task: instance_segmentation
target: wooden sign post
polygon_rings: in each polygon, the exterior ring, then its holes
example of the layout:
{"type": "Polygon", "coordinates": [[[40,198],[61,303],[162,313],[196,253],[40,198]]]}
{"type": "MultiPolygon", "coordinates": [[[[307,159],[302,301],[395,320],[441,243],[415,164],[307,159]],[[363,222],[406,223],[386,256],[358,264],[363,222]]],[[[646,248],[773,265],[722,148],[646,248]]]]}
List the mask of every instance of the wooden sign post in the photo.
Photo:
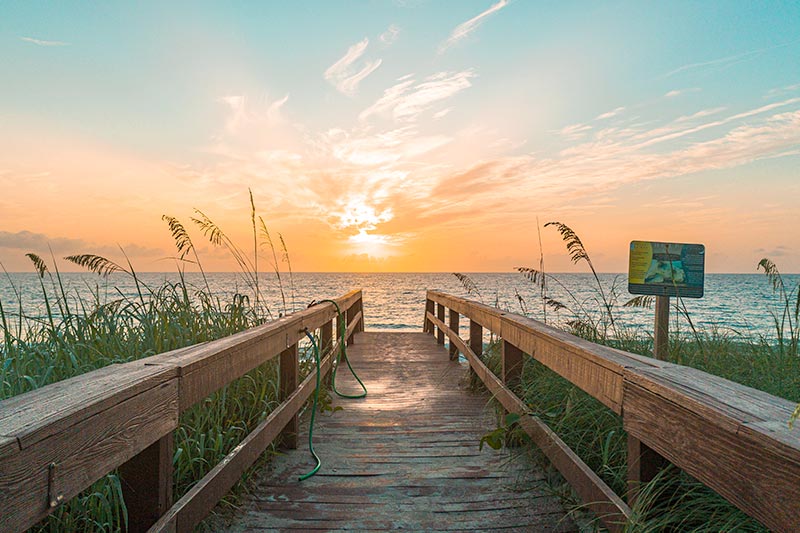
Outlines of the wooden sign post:
{"type": "Polygon", "coordinates": [[[654,350],[653,354],[656,359],[665,360],[668,358],[669,350],[669,318],[670,296],[659,296],[656,296],[654,335],[654,350]]]}
{"type": "Polygon", "coordinates": [[[670,297],[702,298],[704,289],[704,265],[705,247],[700,244],[668,243],[648,241],[631,241],[630,246],[628,291],[632,294],[654,295],[656,300],[653,354],[655,358],[662,360],[668,359],[669,351],[669,325],[670,297]]]}

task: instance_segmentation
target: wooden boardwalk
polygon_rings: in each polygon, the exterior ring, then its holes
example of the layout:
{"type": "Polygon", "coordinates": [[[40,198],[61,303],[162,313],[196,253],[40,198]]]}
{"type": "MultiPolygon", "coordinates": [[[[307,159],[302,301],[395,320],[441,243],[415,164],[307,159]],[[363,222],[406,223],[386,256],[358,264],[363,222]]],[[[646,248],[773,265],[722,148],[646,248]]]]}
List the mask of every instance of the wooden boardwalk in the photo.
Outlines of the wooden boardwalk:
{"type": "MultiPolygon", "coordinates": [[[[465,387],[466,365],[450,361],[446,350],[430,335],[419,333],[365,333],[357,333],[354,345],[347,348],[350,360],[369,390],[367,399],[334,401],[344,409],[332,415],[318,416],[314,433],[315,448],[323,463],[318,475],[300,483],[297,477],[313,467],[307,444],[307,423],[303,426],[299,448],[276,458],[228,531],[334,530],[489,531],[577,531],[573,522],[567,518],[558,498],[549,493],[541,471],[524,457],[477,446],[482,435],[496,426],[496,415],[484,396],[469,392],[465,387]]],[[[341,391],[357,391],[345,368],[338,375],[341,391]]]]}

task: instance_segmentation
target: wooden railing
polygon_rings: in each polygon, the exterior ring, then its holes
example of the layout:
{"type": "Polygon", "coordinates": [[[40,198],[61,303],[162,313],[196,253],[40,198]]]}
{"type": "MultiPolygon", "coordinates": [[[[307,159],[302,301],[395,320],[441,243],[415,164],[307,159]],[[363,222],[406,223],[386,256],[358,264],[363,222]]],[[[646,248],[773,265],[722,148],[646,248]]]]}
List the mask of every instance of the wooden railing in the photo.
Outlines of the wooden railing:
{"type": "Polygon", "coordinates": [[[597,345],[528,318],[440,292],[427,291],[424,331],[435,335],[441,345],[448,336],[451,346],[451,358],[462,352],[476,374],[507,411],[522,414],[520,424],[580,496],[613,532],[621,529],[631,511],[629,505],[602,480],[510,390],[519,379],[525,353],[564,377],[621,416],[628,438],[628,501],[635,497],[637,485],[650,480],[669,461],[721,494],[737,507],[775,531],[796,531],[800,522],[800,429],[790,430],[787,424],[795,404],[701,371],[597,345]],[[496,377],[480,360],[484,327],[502,338],[502,372],[496,377]],[[469,319],[470,341],[461,340],[458,333],[460,316],[469,319]],[[445,323],[445,309],[449,309],[449,325],[445,323]]]}
{"type": "MultiPolygon", "coordinates": [[[[129,531],[192,531],[274,439],[283,433],[285,446],[297,447],[297,414],[314,389],[314,374],[298,384],[298,342],[308,331],[320,330],[321,345],[328,348],[321,363],[324,374],[329,371],[339,345],[332,332],[337,313],[333,305],[327,302],[229,337],[122,364],[116,364],[66,380],[0,402],[0,531],[23,531],[39,522],[57,507],[117,467],[129,516],[129,531]],[[230,453],[173,506],[172,501],[173,431],[177,428],[179,415],[212,393],[265,362],[280,357],[280,405],[230,453]]],[[[346,318],[348,343],[354,332],[363,330],[362,292],[357,289],[336,300],[346,318]]]]}

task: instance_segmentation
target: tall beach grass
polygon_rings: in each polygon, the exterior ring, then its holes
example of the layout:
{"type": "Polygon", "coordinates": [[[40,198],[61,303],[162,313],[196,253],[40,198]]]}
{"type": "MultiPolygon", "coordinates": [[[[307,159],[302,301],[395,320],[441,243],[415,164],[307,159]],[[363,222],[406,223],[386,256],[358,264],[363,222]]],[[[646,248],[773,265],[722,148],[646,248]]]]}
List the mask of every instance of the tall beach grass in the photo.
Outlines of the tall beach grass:
{"type": "MultiPolygon", "coordinates": [[[[774,326],[772,334],[762,332],[751,338],[723,328],[697,329],[681,299],[674,300],[672,312],[675,322],[670,340],[669,361],[699,369],[795,402],[800,401],[800,358],[798,354],[798,320],[800,313],[800,286],[789,287],[774,263],[764,258],[757,266],[780,298],[777,307],[764,307],[774,326]]],[[[617,494],[624,495],[627,490],[627,435],[622,426],[622,419],[595,399],[532,358],[526,358],[521,381],[517,393],[537,416],[550,426],[617,494]]],[[[544,225],[556,229],[562,237],[573,262],[585,264],[596,282],[594,294],[587,299],[580,299],[553,275],[546,272],[541,256],[538,268],[522,267],[517,268],[527,283],[535,284],[543,312],[537,317],[546,321],[556,315],[563,319],[554,322],[572,333],[593,342],[644,355],[653,355],[653,338],[639,329],[628,327],[617,319],[616,311],[622,306],[639,307],[646,313],[653,304],[652,296],[623,299],[618,281],[606,287],[600,281],[586,247],[575,232],[565,224],[555,222],[544,225]],[[555,300],[547,291],[557,285],[566,298],[555,300]]],[[[766,528],[689,475],[671,467],[643,488],[626,529],[633,532],[684,531],[710,532],[729,531],[766,531],[766,528]]],[[[484,360],[497,375],[500,371],[500,342],[492,342],[485,351],[484,360]]],[[[573,510],[581,510],[581,504],[561,479],[561,494],[573,510]]],[[[459,274],[458,278],[469,294],[479,294],[480,289],[469,277],[459,274]]],[[[526,301],[516,291],[520,312],[527,315],[529,309],[539,307],[526,301]]],[[[503,442],[499,436],[514,426],[503,424],[489,436],[496,442],[503,442]]]]}
{"type": "MultiPolygon", "coordinates": [[[[279,234],[277,247],[262,218],[258,216],[250,194],[252,249],[248,254],[203,212],[197,211],[191,222],[213,245],[227,249],[238,266],[243,289],[227,298],[212,292],[189,230],[175,217],[163,216],[176,244],[176,280],[149,287],[126,258],[121,263],[93,254],[72,255],[64,259],[100,276],[87,298],[86,291],[73,291],[65,282],[55,258],[45,261],[39,254],[27,254],[38,276],[44,312],[37,316],[25,313],[22,291],[15,287],[16,301],[12,307],[0,305],[0,400],[115,363],[121,363],[230,335],[294,310],[294,287],[286,244],[279,234]],[[266,302],[261,255],[271,264],[282,306],[272,310],[266,302]],[[134,297],[118,293],[108,296],[102,278],[111,274],[129,276],[136,288],[134,297]],[[200,271],[202,280],[197,286],[187,282],[186,267],[200,271]]],[[[175,498],[179,498],[211,469],[277,406],[279,372],[276,360],[271,360],[224,387],[181,415],[175,436],[174,473],[175,498]]],[[[118,474],[113,471],[61,507],[33,530],[38,531],[117,531],[126,529],[127,515],[118,474]]],[[[310,371],[307,354],[301,354],[301,373],[310,371]]],[[[13,278],[7,277],[13,288],[13,278]]]]}

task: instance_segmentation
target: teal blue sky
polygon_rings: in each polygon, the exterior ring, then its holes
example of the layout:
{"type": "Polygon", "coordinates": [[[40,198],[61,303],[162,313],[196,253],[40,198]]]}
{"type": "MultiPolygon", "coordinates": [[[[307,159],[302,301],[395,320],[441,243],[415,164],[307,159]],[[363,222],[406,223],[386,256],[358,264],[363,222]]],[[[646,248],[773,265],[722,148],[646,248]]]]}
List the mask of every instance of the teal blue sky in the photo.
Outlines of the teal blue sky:
{"type": "MultiPolygon", "coordinates": [[[[144,270],[159,270],[170,245],[160,214],[188,216],[195,205],[244,232],[247,187],[274,226],[292,240],[300,270],[506,270],[537,257],[536,221],[560,220],[579,230],[603,271],[624,271],[628,240],[643,239],[706,243],[711,271],[753,271],[760,257],[768,255],[786,270],[800,272],[800,2],[720,2],[449,1],[400,0],[334,2],[3,2],[0,6],[0,182],[0,261],[12,269],[26,268],[23,255],[32,245],[113,251],[117,242],[132,251],[144,270]],[[308,251],[299,244],[312,236],[323,236],[326,244],[308,251]]],[[[545,249],[555,269],[571,268],[555,236],[545,233],[545,249]]]]}

